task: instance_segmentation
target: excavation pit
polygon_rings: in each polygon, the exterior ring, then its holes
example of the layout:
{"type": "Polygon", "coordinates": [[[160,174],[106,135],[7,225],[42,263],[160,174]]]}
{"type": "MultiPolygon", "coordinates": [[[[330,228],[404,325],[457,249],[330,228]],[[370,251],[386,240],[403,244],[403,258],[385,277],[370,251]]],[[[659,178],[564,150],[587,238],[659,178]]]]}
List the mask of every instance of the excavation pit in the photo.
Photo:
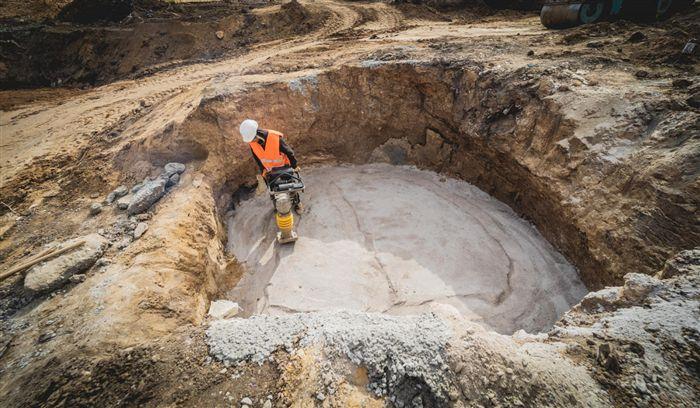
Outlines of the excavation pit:
{"type": "Polygon", "coordinates": [[[546,329],[585,295],[586,289],[573,266],[547,242],[531,224],[517,216],[509,207],[468,183],[411,167],[372,164],[359,166],[319,167],[303,172],[306,190],[302,198],[307,210],[295,223],[300,239],[295,244],[280,246],[275,243],[276,228],[269,197],[263,193],[242,202],[228,221],[228,250],[245,268],[244,276],[227,297],[242,304],[243,316],[336,310],[379,312],[397,315],[414,314],[445,308],[502,333],[511,333],[519,329],[534,332],[546,329]]]}

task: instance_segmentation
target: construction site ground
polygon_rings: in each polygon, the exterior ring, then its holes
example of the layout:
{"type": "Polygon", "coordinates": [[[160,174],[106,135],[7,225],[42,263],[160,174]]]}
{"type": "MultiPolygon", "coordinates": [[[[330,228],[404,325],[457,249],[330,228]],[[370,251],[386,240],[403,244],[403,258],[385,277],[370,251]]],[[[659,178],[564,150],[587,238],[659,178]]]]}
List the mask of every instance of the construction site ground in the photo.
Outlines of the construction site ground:
{"type": "Polygon", "coordinates": [[[490,9],[480,4],[445,5],[326,0],[253,4],[234,2],[174,4],[140,2],[120,21],[104,22],[66,2],[5,2],[0,9],[0,274],[47,248],[83,236],[91,242],[73,255],[90,260],[78,273],[65,266],[65,255],[0,281],[0,406],[544,406],[695,406],[700,395],[700,231],[697,208],[700,203],[700,53],[682,54],[684,45],[700,38],[700,6],[658,23],[614,21],[556,31],[545,29],[534,12],[490,9]],[[275,245],[271,206],[265,194],[255,196],[257,170],[237,125],[247,117],[285,133],[308,177],[307,213],[299,218],[300,240],[290,248],[275,245]],[[207,316],[211,301],[233,299],[244,308],[238,318],[218,320],[207,316]]]}

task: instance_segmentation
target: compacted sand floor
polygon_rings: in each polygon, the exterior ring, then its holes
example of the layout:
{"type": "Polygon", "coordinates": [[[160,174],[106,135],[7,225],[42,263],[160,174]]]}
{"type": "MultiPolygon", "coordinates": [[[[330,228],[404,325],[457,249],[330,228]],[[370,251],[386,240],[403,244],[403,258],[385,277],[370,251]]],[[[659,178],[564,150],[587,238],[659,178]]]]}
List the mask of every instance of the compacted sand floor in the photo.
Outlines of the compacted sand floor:
{"type": "Polygon", "coordinates": [[[521,328],[531,332],[547,328],[562,314],[585,295],[586,291],[575,270],[529,223],[520,218],[507,206],[468,183],[409,167],[375,164],[371,165],[312,168],[303,173],[306,190],[302,197],[307,211],[296,219],[299,240],[292,245],[279,246],[274,239],[276,231],[271,203],[267,194],[260,194],[241,203],[228,221],[229,231],[228,249],[245,267],[246,272],[238,285],[228,295],[241,304],[245,315],[290,313],[341,309],[399,314],[412,314],[442,308],[480,322],[502,333],[511,333],[521,328]]]}

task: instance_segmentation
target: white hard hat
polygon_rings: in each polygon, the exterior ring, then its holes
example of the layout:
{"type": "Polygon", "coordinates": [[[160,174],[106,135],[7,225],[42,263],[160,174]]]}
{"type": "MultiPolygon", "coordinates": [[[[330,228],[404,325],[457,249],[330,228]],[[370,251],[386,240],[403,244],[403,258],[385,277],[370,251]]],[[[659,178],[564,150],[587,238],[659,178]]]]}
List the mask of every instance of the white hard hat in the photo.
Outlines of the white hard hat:
{"type": "Polygon", "coordinates": [[[258,128],[258,124],[255,120],[249,119],[245,119],[241,124],[239,128],[240,134],[241,132],[242,139],[246,144],[252,142],[256,135],[258,128]]]}

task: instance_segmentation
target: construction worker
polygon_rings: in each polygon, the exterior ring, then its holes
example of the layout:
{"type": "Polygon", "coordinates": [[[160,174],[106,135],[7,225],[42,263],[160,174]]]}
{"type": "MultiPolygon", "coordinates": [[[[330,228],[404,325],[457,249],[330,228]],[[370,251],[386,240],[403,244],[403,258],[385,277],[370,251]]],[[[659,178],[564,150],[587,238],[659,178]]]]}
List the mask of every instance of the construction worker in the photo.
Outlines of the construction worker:
{"type": "MultiPolygon", "coordinates": [[[[241,124],[239,128],[240,133],[244,142],[249,144],[255,160],[261,172],[265,183],[269,184],[273,176],[281,172],[293,170],[294,172],[298,172],[298,166],[296,158],[293,151],[285,141],[282,133],[274,130],[264,129],[260,129],[257,122],[251,119],[246,119],[241,124]]],[[[302,205],[298,193],[296,193],[294,201],[294,207],[299,215],[302,211],[302,205]]]]}

